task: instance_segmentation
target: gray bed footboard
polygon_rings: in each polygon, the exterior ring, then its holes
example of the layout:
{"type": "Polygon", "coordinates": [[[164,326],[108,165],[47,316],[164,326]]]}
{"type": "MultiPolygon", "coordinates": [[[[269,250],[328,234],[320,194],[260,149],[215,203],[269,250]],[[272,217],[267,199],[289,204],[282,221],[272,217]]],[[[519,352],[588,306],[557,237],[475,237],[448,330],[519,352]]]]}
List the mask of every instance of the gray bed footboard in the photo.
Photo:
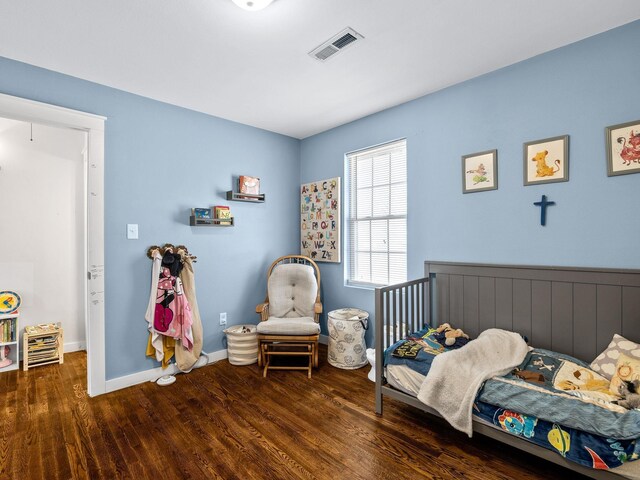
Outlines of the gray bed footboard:
{"type": "Polygon", "coordinates": [[[376,357],[375,361],[376,369],[376,413],[382,414],[383,354],[386,347],[405,337],[410,333],[420,329],[425,323],[429,323],[429,282],[428,277],[391,286],[376,288],[375,293],[375,331],[376,357]]]}
{"type": "MultiPolygon", "coordinates": [[[[413,397],[386,385],[383,368],[383,353],[385,348],[428,323],[434,327],[442,323],[450,323],[456,328],[461,328],[474,337],[487,328],[501,328],[518,332],[527,337],[533,346],[558,351],[590,362],[607,346],[615,332],[640,344],[640,270],[471,264],[426,261],[425,266],[425,277],[411,282],[379,288],[375,291],[375,319],[376,371],[375,412],[382,415],[384,395],[437,415],[437,413],[413,397]]],[[[611,472],[589,469],[568,461],[555,453],[474,420],[474,431],[490,437],[595,479],[620,479],[620,475],[611,472]]]]}

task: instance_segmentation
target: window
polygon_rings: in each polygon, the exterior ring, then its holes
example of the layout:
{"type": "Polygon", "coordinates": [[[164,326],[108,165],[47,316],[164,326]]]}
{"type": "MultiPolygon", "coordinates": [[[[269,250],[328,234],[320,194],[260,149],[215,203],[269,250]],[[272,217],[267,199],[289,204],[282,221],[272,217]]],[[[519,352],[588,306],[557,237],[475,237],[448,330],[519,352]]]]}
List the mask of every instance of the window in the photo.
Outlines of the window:
{"type": "Polygon", "coordinates": [[[349,211],[347,218],[348,241],[347,246],[347,285],[385,285],[407,281],[407,204],[406,141],[405,139],[346,154],[348,187],[347,192],[349,211]]]}

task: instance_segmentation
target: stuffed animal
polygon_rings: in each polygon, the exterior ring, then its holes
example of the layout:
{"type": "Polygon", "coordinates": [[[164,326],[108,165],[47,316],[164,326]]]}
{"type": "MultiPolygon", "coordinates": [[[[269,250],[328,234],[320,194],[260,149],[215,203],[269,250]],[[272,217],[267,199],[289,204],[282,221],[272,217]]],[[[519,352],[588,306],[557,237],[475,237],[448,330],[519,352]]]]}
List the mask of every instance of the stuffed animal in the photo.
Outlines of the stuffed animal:
{"type": "Polygon", "coordinates": [[[618,389],[618,394],[623,398],[620,400],[612,402],[623,407],[627,409],[633,409],[640,408],[640,393],[637,391],[640,390],[640,380],[636,380],[632,382],[630,381],[623,381],[619,384],[618,389]]]}
{"type": "Polygon", "coordinates": [[[448,322],[439,326],[436,330],[436,334],[434,334],[434,339],[443,346],[451,348],[459,348],[465,345],[469,340],[469,336],[460,329],[453,329],[448,322]]]}
{"type": "Polygon", "coordinates": [[[510,373],[513,375],[527,382],[543,385],[545,384],[545,379],[543,374],[536,372],[527,370],[523,370],[516,368],[510,373]]]}
{"type": "Polygon", "coordinates": [[[452,328],[449,323],[443,323],[445,324],[441,324],[436,330],[437,333],[441,333],[452,329],[452,328]]]}

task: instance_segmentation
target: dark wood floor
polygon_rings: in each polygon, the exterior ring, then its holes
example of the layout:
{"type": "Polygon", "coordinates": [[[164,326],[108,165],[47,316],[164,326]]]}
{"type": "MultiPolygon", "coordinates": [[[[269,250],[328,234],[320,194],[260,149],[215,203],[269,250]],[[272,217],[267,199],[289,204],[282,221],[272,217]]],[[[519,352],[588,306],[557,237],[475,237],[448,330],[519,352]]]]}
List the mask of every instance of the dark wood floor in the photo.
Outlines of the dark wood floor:
{"type": "Polygon", "coordinates": [[[337,370],[326,363],[326,350],[321,350],[321,365],[310,381],[302,371],[277,371],[262,379],[257,366],[234,367],[225,360],[180,376],[169,388],[147,383],[91,399],[86,395],[86,356],[80,352],[65,355],[65,365],[54,365],[0,374],[0,405],[2,428],[0,447],[0,479],[189,479],[474,479],[527,479],[576,478],[575,474],[481,436],[470,439],[436,419],[413,408],[388,399],[383,418],[374,414],[373,384],[366,379],[367,368],[354,371],[337,370]]]}

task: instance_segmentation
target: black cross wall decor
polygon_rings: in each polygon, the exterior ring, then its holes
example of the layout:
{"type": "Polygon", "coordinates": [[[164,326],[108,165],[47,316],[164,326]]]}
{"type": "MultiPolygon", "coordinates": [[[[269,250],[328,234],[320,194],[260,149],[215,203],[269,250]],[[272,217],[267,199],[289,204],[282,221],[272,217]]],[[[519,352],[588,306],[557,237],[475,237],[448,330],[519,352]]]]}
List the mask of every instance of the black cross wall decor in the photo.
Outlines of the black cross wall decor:
{"type": "Polygon", "coordinates": [[[552,206],[556,203],[552,201],[547,201],[547,199],[546,195],[542,195],[541,201],[537,202],[534,202],[534,205],[537,206],[541,207],[540,225],[545,226],[546,224],[546,210],[548,206],[552,206]]]}

